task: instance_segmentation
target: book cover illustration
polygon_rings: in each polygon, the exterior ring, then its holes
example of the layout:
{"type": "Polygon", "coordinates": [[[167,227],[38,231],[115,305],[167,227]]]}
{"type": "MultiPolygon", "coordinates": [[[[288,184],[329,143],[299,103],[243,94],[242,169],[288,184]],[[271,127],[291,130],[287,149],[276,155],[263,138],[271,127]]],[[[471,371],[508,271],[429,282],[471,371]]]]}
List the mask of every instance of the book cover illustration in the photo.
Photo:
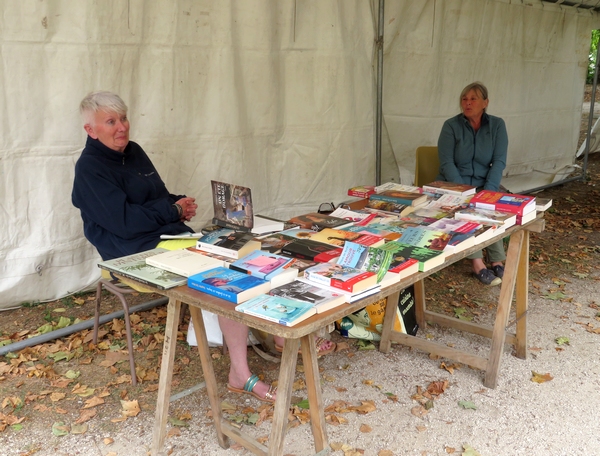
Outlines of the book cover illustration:
{"type": "Polygon", "coordinates": [[[323,214],[315,212],[313,213],[309,213],[293,217],[289,221],[290,223],[294,223],[302,228],[311,229],[315,231],[319,231],[324,228],[335,228],[349,225],[353,222],[341,218],[332,216],[329,214],[323,214]]]}
{"type": "Polygon", "coordinates": [[[218,229],[212,230],[200,237],[197,242],[198,243],[217,245],[225,240],[230,234],[234,233],[234,229],[224,228],[220,228],[218,229]]]}
{"type": "Polygon", "coordinates": [[[439,198],[431,200],[423,209],[435,209],[441,212],[446,212],[450,213],[461,208],[468,207],[468,204],[472,196],[464,196],[448,194],[442,194],[439,198]]]}
{"type": "Polygon", "coordinates": [[[441,231],[429,230],[422,227],[409,227],[404,232],[398,241],[398,242],[417,246],[434,250],[444,250],[451,236],[447,233],[441,231]]]}
{"type": "Polygon", "coordinates": [[[251,315],[281,324],[287,326],[292,326],[315,314],[316,310],[313,304],[283,297],[265,294],[261,294],[244,302],[236,306],[236,310],[251,315]]]}
{"type": "Polygon", "coordinates": [[[394,240],[398,239],[401,235],[401,231],[394,230],[385,228],[385,226],[380,224],[370,224],[366,226],[354,226],[348,227],[343,230],[345,230],[362,234],[373,235],[383,238],[387,241],[394,240]]]}
{"type": "Polygon", "coordinates": [[[406,256],[408,251],[409,253],[414,249],[412,246],[408,246],[394,242],[389,242],[377,249],[389,252],[390,256],[388,271],[399,274],[401,278],[411,275],[419,271],[419,262],[417,259],[406,256]]]}
{"type": "Polygon", "coordinates": [[[265,280],[270,280],[276,275],[280,273],[292,262],[291,258],[271,253],[265,252],[261,250],[256,250],[230,264],[230,268],[256,276],[265,280]]]}
{"type": "Polygon", "coordinates": [[[314,232],[310,239],[340,247],[343,247],[347,241],[350,241],[364,245],[379,245],[385,242],[384,238],[380,236],[371,233],[367,234],[353,231],[326,228],[318,232],[314,232]]]}
{"type": "Polygon", "coordinates": [[[250,188],[232,184],[211,180],[212,195],[214,214],[213,223],[230,228],[248,231],[252,229],[253,225],[253,213],[251,193],[250,188]]]}
{"type": "Polygon", "coordinates": [[[342,293],[327,290],[308,283],[297,280],[282,286],[274,288],[269,292],[270,295],[279,296],[312,304],[316,309],[317,313],[321,313],[333,307],[346,302],[346,296],[342,293]]]}
{"type": "Polygon", "coordinates": [[[229,301],[238,303],[262,293],[268,292],[270,288],[270,283],[255,276],[222,267],[219,267],[188,277],[188,287],[222,298],[229,301]]]}
{"type": "Polygon", "coordinates": [[[416,259],[419,263],[419,271],[424,272],[443,263],[447,254],[444,251],[428,249],[411,245],[404,244],[394,241],[385,244],[384,248],[390,249],[393,253],[393,257],[391,267],[392,268],[395,263],[403,261],[408,258],[416,259]]]}
{"type": "Polygon", "coordinates": [[[267,235],[255,238],[261,242],[261,250],[267,251],[271,253],[279,253],[284,246],[296,239],[295,237],[287,235],[282,232],[274,233],[267,235]]]}
{"type": "Polygon", "coordinates": [[[161,248],[156,248],[150,250],[118,258],[99,262],[98,266],[103,269],[137,280],[143,283],[153,285],[161,289],[167,289],[186,284],[186,279],[184,276],[170,272],[160,268],[155,267],[146,263],[146,258],[166,252],[168,250],[161,248]]]}
{"type": "Polygon", "coordinates": [[[418,206],[424,204],[427,200],[427,196],[423,194],[416,192],[411,192],[396,190],[386,190],[379,193],[375,193],[369,197],[369,200],[380,200],[387,201],[399,204],[411,206],[418,206]]]}
{"type": "Polygon", "coordinates": [[[375,247],[364,246],[350,241],[347,241],[337,263],[338,265],[350,267],[361,270],[376,273],[378,284],[382,280],[389,268],[392,258],[392,252],[375,247]]]}
{"type": "Polygon", "coordinates": [[[368,204],[367,202],[366,208],[397,214],[405,215],[415,210],[412,205],[402,204],[395,202],[383,200],[378,200],[370,198],[368,204]]]}

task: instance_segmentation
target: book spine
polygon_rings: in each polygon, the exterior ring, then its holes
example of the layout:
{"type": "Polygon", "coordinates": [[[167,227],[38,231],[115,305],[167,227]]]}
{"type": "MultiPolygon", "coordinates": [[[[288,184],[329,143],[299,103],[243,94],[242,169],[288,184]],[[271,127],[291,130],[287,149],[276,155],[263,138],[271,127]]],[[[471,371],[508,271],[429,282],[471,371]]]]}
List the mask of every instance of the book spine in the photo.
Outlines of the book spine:
{"type": "Polygon", "coordinates": [[[277,319],[252,311],[243,311],[243,313],[245,313],[261,319],[277,323],[286,326],[290,326],[289,322],[285,320],[281,320],[277,319]]]}
{"type": "Polygon", "coordinates": [[[462,196],[463,194],[464,193],[458,191],[441,188],[424,185],[422,188],[424,192],[434,194],[449,194],[458,196],[462,196]]]}
{"type": "Polygon", "coordinates": [[[369,197],[369,199],[373,200],[382,201],[399,204],[407,206],[411,206],[413,205],[413,201],[400,198],[391,197],[386,195],[374,194],[369,197]]]}
{"type": "Polygon", "coordinates": [[[237,294],[230,292],[217,288],[209,286],[207,284],[193,280],[188,280],[188,286],[194,289],[226,300],[232,302],[237,302],[237,294]]]}

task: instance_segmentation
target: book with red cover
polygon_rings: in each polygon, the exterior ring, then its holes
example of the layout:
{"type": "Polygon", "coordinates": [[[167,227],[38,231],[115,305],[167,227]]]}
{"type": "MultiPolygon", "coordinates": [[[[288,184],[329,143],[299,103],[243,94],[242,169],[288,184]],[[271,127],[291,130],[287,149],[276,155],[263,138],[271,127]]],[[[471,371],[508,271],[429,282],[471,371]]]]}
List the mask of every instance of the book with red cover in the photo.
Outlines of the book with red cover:
{"type": "Polygon", "coordinates": [[[350,196],[352,196],[360,198],[368,198],[371,194],[375,193],[375,187],[373,186],[356,186],[351,188],[350,188],[347,193],[350,196]]]}
{"type": "Polygon", "coordinates": [[[385,238],[382,237],[375,234],[368,234],[357,232],[327,228],[326,228],[318,232],[313,232],[309,239],[339,247],[344,247],[345,243],[348,241],[354,242],[362,245],[376,247],[385,243],[385,238]]]}
{"type": "Polygon", "coordinates": [[[474,195],[469,203],[478,208],[512,213],[518,215],[522,216],[536,210],[536,201],[534,196],[530,196],[506,193],[487,190],[482,190],[474,195]]]}
{"type": "Polygon", "coordinates": [[[366,271],[350,267],[346,267],[333,263],[320,263],[304,271],[304,276],[308,281],[354,293],[364,290],[377,284],[377,276],[374,272],[366,271]]]}
{"type": "Polygon", "coordinates": [[[466,195],[472,195],[476,193],[476,187],[471,185],[465,184],[441,181],[434,181],[429,183],[422,186],[423,192],[435,194],[439,194],[466,195]]]}

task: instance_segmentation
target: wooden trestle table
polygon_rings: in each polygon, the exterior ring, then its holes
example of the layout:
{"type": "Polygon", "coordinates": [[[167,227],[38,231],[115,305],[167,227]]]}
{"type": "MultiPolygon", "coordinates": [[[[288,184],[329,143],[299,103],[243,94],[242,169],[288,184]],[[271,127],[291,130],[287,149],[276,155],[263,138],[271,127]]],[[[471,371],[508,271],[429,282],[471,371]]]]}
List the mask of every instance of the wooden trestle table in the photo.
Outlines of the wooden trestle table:
{"type": "Polygon", "coordinates": [[[393,341],[479,368],[485,372],[484,385],[490,388],[496,388],[504,342],[514,345],[517,357],[525,359],[527,346],[526,324],[527,320],[529,232],[542,232],[544,227],[543,212],[536,219],[523,226],[515,226],[488,241],[448,257],[443,265],[422,273],[418,273],[384,289],[378,293],[351,304],[344,304],[324,313],[316,315],[292,327],[287,327],[235,311],[235,304],[183,286],[168,290],[150,289],[169,298],[151,454],[161,455],[165,440],[178,325],[182,302],[189,305],[218,441],[221,447],[229,448],[228,439],[232,439],[255,454],[272,456],[284,454],[284,441],[295,373],[299,343],[302,351],[315,453],[324,450],[328,445],[314,334],[337,320],[382,298],[388,298],[380,345],[380,351],[388,352],[393,341]],[[201,308],[271,334],[285,338],[278,381],[278,390],[268,448],[222,418],[218,389],[208,345],[201,308]],[[431,274],[502,238],[510,236],[504,275],[493,327],[463,321],[426,310],[424,279],[431,274]],[[488,357],[482,357],[421,338],[392,331],[400,291],[414,283],[418,325],[423,329],[428,321],[490,338],[491,342],[488,357]],[[507,334],[507,324],[516,285],[516,332],[507,334]]]}

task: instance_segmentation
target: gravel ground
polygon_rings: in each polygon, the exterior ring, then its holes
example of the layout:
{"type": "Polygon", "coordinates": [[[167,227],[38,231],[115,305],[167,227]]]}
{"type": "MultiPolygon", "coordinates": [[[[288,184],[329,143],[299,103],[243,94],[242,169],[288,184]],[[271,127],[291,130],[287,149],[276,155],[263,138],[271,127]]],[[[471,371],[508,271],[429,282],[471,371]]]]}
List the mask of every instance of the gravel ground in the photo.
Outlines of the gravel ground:
{"type": "MultiPolygon", "coordinates": [[[[595,301],[598,297],[598,285],[595,281],[575,279],[564,287],[563,293],[571,298],[562,301],[546,299],[537,294],[530,294],[528,358],[522,361],[512,355],[510,346],[505,346],[497,389],[487,389],[482,385],[483,373],[462,365],[452,373],[440,367],[442,362],[453,364],[449,360],[430,359],[427,354],[396,345],[386,354],[370,350],[341,350],[320,360],[324,401],[327,407],[338,400],[357,405],[371,400],[375,408],[367,414],[337,413],[347,423],[327,426],[328,443],[339,449],[330,454],[359,455],[439,455],[456,454],[554,456],[600,455],[600,433],[598,415],[600,407],[600,363],[598,335],[591,330],[599,325],[595,301]],[[411,412],[419,403],[411,398],[419,386],[426,390],[429,383],[447,380],[447,388],[433,402],[433,407],[420,417],[411,412]],[[532,381],[532,371],[554,377],[549,382],[537,383],[532,381]],[[562,345],[556,343],[557,337],[567,337],[570,343],[562,345]],[[463,408],[458,404],[466,400],[475,408],[463,408]],[[470,447],[477,453],[462,453],[470,447]]],[[[150,407],[135,418],[121,423],[117,432],[95,428],[93,421],[87,434],[49,437],[46,428],[44,449],[37,451],[23,443],[33,436],[16,433],[0,433],[0,453],[6,455],[147,455],[151,443],[154,411],[150,407]],[[103,443],[104,436],[115,440],[109,445],[103,443]]],[[[207,414],[210,408],[203,389],[172,404],[170,410],[185,409],[192,414],[188,427],[181,428],[181,435],[168,437],[165,454],[182,455],[213,455],[250,454],[237,446],[227,451],[218,446],[213,428],[207,414]]],[[[452,330],[427,327],[419,335],[484,355],[489,344],[486,339],[452,330]]],[[[285,454],[314,455],[309,423],[289,429],[286,439],[285,454]]],[[[266,422],[256,426],[243,426],[245,431],[257,436],[268,436],[270,423],[266,422]]],[[[227,393],[223,398],[229,402],[244,403],[243,399],[227,393]]],[[[261,404],[250,398],[246,405],[257,408],[261,404]]]]}

